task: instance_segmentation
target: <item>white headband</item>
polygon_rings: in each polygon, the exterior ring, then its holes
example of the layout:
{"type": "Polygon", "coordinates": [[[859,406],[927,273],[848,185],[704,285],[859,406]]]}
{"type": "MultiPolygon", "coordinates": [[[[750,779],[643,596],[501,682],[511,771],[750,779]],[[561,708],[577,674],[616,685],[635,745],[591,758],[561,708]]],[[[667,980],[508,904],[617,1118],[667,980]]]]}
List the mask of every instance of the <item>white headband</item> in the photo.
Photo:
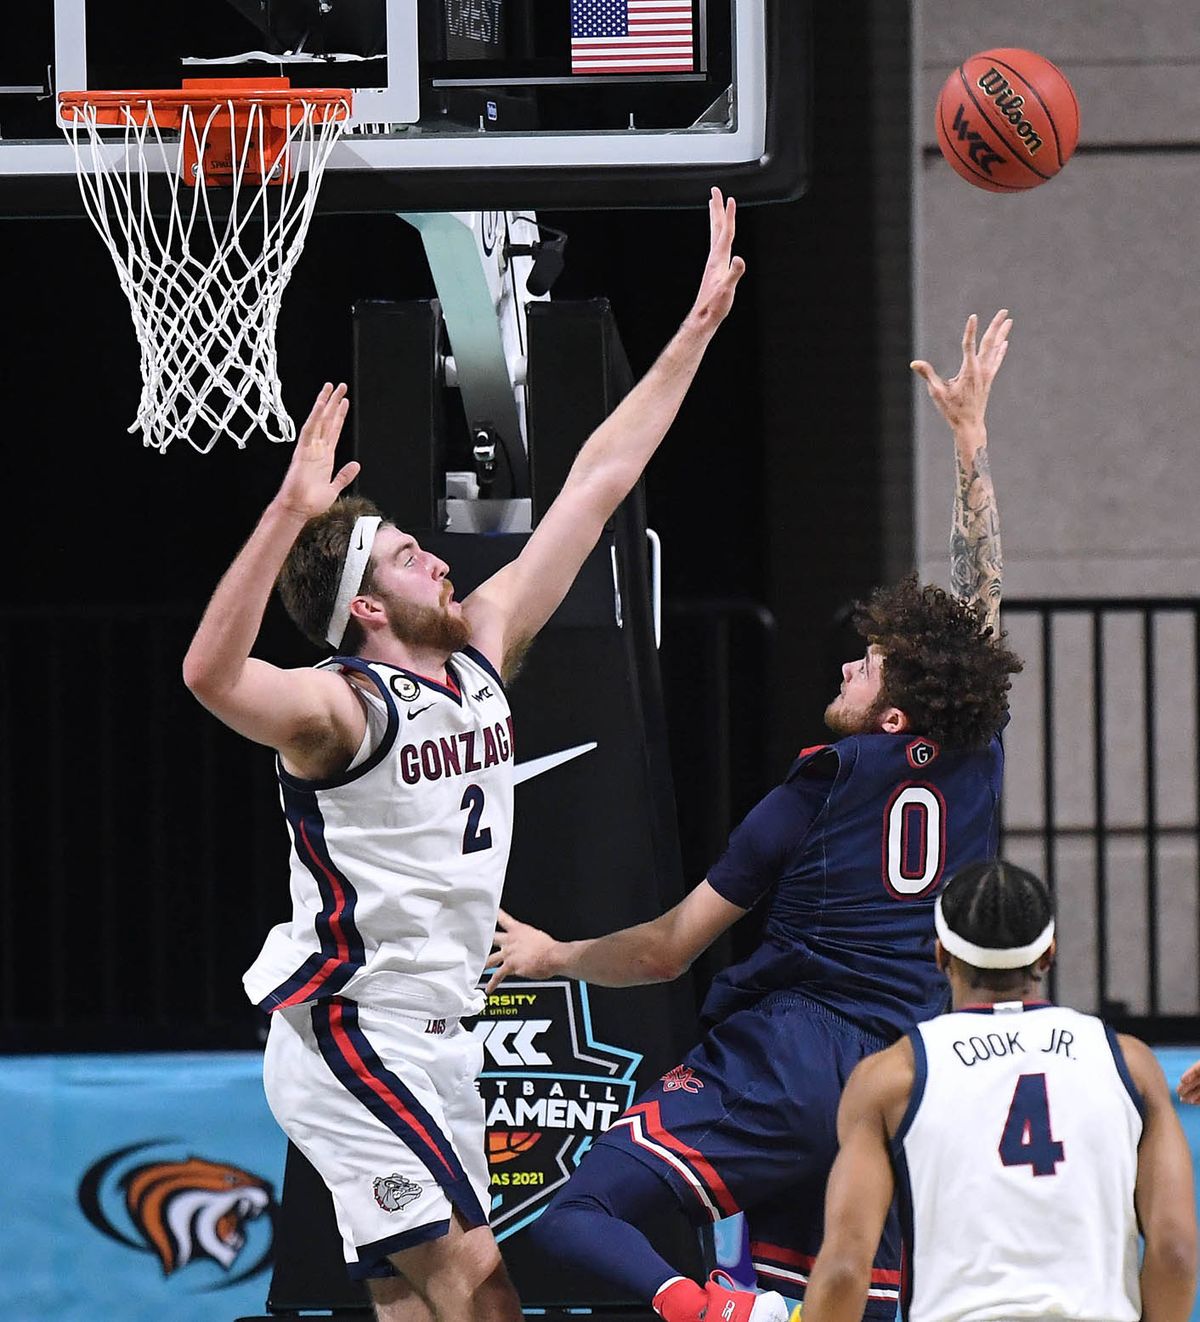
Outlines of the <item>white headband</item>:
{"type": "Polygon", "coordinates": [[[980,947],[966,940],[951,930],[944,917],[940,894],[935,904],[934,917],[937,936],[945,950],[973,967],[988,969],[1015,969],[1027,967],[1048,950],[1054,936],[1055,925],[1053,917],[1043,931],[1031,942],[1023,947],[995,948],[980,947]]]}
{"type": "Polygon", "coordinates": [[[335,601],[327,627],[326,640],[334,649],[340,648],[350,617],[350,605],[359,592],[373,545],[381,520],[381,516],[362,516],[357,519],[351,534],[335,601]]]}

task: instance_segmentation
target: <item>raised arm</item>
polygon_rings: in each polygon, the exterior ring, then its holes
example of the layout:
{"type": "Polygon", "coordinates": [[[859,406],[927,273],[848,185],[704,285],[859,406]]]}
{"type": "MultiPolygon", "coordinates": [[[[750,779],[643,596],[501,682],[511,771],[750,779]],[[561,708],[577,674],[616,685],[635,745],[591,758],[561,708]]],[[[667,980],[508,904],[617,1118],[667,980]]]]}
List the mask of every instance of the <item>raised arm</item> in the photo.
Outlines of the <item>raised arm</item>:
{"type": "Polygon", "coordinates": [[[581,447],[560,493],[542,519],[520,556],[473,592],[463,604],[477,646],[503,666],[533,638],[561,602],[614,511],[633,488],[675,418],[708,345],[732,305],[736,288],[745,268],[741,258],[732,256],[736,211],[733,199],[726,202],[715,188],[710,199],[710,251],[697,298],[685,321],[648,373],[581,447]]]}
{"type": "Polygon", "coordinates": [[[1144,1102],[1143,1129],[1138,1148],[1135,1199],[1138,1222],[1145,1244],[1140,1273],[1143,1322],[1184,1322],[1191,1314],[1197,1279],[1197,1223],[1190,1148],[1174,1109],[1163,1072],[1152,1052],[1140,1040],[1122,1034],[1119,1039],[1125,1059],[1144,1102]]]}
{"type": "Polygon", "coordinates": [[[189,689],[206,708],[241,735],[279,750],[295,771],[317,775],[353,752],[366,728],[361,705],[346,682],[332,673],[310,669],[284,670],[250,656],[273,585],[294,542],[307,520],[328,508],[357,474],[360,465],[353,461],[332,475],[336,445],[348,407],[345,387],[324,386],[299,436],[281,488],[216,588],[183,662],[183,677],[189,689]]]}
{"type": "Polygon", "coordinates": [[[658,918],[598,938],[562,943],[539,929],[519,922],[501,910],[488,967],[495,969],[487,988],[488,993],[508,975],[537,978],[565,976],[603,986],[622,987],[669,981],[681,975],[702,951],[747,911],[722,898],[706,881],[700,883],[678,904],[658,918]]]}
{"type": "Polygon", "coordinates": [[[998,635],[1003,568],[998,512],[990,469],[985,415],[989,391],[1006,353],[1012,322],[1003,308],[993,318],[977,347],[977,316],[968,317],[963,337],[963,359],[956,377],[942,380],[927,361],[914,361],[910,367],[925,381],[928,392],[953,432],[956,468],[955,496],[950,547],[951,587],[957,597],[982,606],[985,622],[998,635]]]}

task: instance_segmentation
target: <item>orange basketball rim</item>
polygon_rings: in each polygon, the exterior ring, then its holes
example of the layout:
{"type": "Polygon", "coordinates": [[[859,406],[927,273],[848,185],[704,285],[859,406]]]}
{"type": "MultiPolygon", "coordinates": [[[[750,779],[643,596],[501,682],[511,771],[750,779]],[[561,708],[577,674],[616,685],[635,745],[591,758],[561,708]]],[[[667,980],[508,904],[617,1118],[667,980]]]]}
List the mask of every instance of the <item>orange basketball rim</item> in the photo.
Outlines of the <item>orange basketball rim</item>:
{"type": "Polygon", "coordinates": [[[115,263],[141,349],[142,392],[135,423],[146,445],[162,451],[177,437],[206,453],[223,434],[242,447],[253,433],[278,441],[294,440],[295,427],[282,402],[274,337],[282,295],[303,247],[326,164],[351,115],[351,93],[343,89],[292,89],[286,79],[186,80],[180,89],[66,92],[59,95],[60,123],[73,149],[83,206],[115,263]]]}
{"type": "Polygon", "coordinates": [[[183,147],[179,171],[184,182],[191,185],[201,180],[211,186],[230,186],[236,179],[240,162],[244,182],[284,183],[290,176],[290,148],[299,125],[309,115],[319,122],[348,120],[353,96],[349,89],[311,88],[293,89],[286,77],[251,79],[183,79],[179,89],[135,89],[104,91],[66,91],[58,97],[64,128],[93,124],[100,128],[131,129],[143,133],[152,128],[178,134],[183,147]]]}

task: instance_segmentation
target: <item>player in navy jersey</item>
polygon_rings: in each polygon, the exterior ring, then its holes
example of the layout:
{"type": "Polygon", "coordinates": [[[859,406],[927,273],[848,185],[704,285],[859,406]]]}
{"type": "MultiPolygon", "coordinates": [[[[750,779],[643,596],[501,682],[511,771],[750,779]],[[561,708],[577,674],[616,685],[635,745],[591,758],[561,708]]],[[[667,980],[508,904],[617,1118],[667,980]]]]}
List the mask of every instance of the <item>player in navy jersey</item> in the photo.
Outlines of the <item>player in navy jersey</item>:
{"type": "Polygon", "coordinates": [[[279,491],[219,584],[184,660],[184,680],[204,705],[239,734],[276,750],[281,799],[291,835],[291,915],[273,929],[244,980],[250,999],[271,1014],[263,1080],[272,1112],[329,1186],[350,1275],[366,1281],[378,1318],[396,1322],[519,1322],[522,1313],[487,1222],[490,1202],[482,1101],[473,1085],[482,1064],[482,1043],[459,1022],[483,1006],[478,984],[492,940],[511,838],[514,744],[504,684],[523,650],[557,608],[609,520],[665,437],[711,339],[730,309],[745,263],[732,254],[736,206],[711,190],[710,250],[695,304],[657,362],[580,449],[560,492],[517,557],[459,603],[444,564],[362,498],[339,498],[360,466],[333,467],[347,407],[344,386],[323,388],[298,441],[279,491]],[[282,669],[250,655],[276,579],[286,608],[304,634],[334,654],[314,668],[282,669]]]}
{"type": "Polygon", "coordinates": [[[999,861],[972,865],[949,880],[935,910],[938,963],[951,983],[954,1012],[924,1022],[894,1045],[857,1066],[844,1093],[838,1115],[840,1150],[828,1183],[825,1238],[805,1297],[804,1322],[859,1322],[866,1297],[874,1247],[897,1187],[904,1212],[907,1263],[903,1306],[909,1322],[959,1322],[967,1318],[1058,1318],[1073,1322],[1187,1322],[1195,1295],[1197,1236],[1191,1155],[1158,1061],[1141,1040],[1111,1031],[1100,1019],[1048,1003],[1040,985],[1055,956],[1053,904],[1046,883],[1017,866],[999,861]]]}
{"type": "MultiPolygon", "coordinates": [[[[874,594],[856,617],[866,653],[843,666],[841,688],[824,715],[837,741],[802,752],[782,783],[750,812],[707,877],[676,907],[656,920],[600,938],[564,944],[501,913],[492,985],[510,973],[534,977],[565,975],[614,987],[675,978],[723,931],[760,901],[767,904],[763,940],[752,956],[716,978],[702,1012],[705,1039],[600,1138],[532,1231],[549,1252],[648,1300],[667,1322],[696,1322],[715,1308],[725,1322],[772,1322],[787,1315],[779,1290],[800,1298],[821,1239],[824,1186],[836,1152],[836,1111],[841,1090],[856,1063],[944,1007],[946,985],[933,960],[933,904],[944,875],[994,853],[1009,675],[1021,667],[999,633],[1001,553],[985,426],[986,399],[1006,351],[1011,321],[1002,309],[979,340],[974,315],[965,324],[961,370],[945,382],[923,361],[912,364],[952,430],[957,471],[951,558],[953,594],[911,579],[874,594]],[[647,1216],[674,1204],[696,1223],[745,1211],[761,1295],[686,1280],[656,1253],[637,1227],[647,1216]]],[[[893,1215],[875,1259],[866,1316],[891,1319],[900,1293],[900,1241],[893,1215]]]]}

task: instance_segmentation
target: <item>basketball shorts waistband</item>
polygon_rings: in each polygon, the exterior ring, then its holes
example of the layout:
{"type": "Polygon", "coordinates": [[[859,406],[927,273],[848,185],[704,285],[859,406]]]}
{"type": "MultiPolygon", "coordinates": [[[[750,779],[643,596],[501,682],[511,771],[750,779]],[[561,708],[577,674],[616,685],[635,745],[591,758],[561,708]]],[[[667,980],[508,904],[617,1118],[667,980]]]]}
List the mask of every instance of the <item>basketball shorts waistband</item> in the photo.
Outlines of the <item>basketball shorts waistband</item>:
{"type": "Polygon", "coordinates": [[[768,993],[754,1008],[758,1010],[790,1009],[795,1008],[828,1021],[859,1039],[873,1051],[882,1050],[890,1046],[894,1040],[885,1038],[864,1028],[848,1017],[813,999],[791,990],[768,993]]]}
{"type": "Polygon", "coordinates": [[[377,1015],[402,1022],[425,1033],[433,1035],[446,1035],[456,1030],[465,1016],[455,1015],[431,1016],[427,1010],[401,1009],[380,1005],[376,1003],[343,996],[336,996],[325,999],[345,1005],[352,1005],[372,1015],[377,1015]]]}

